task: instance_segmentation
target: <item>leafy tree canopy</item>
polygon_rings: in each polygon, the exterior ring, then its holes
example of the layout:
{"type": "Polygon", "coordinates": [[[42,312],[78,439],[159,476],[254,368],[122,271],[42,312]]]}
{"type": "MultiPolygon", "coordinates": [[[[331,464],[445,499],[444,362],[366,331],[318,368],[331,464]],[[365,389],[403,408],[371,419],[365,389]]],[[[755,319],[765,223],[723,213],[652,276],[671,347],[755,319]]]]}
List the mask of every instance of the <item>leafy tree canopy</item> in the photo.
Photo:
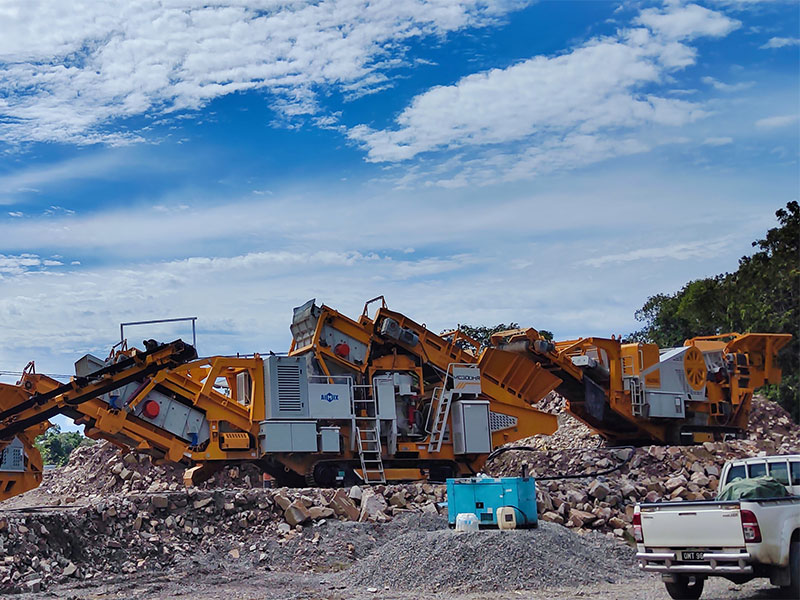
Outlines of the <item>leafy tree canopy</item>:
{"type": "MultiPolygon", "coordinates": [[[[481,347],[485,347],[489,345],[491,336],[497,332],[521,328],[518,323],[512,322],[507,324],[500,324],[493,326],[482,326],[460,325],[459,329],[466,334],[479,343],[481,347]]],[[[553,336],[552,332],[545,330],[539,330],[539,334],[546,340],[552,340],[553,336]]]]}
{"type": "Polygon", "coordinates": [[[93,441],[78,432],[62,432],[58,425],[54,425],[44,434],[37,437],[35,443],[41,454],[45,464],[59,466],[63,466],[67,461],[69,456],[73,450],[79,446],[93,444],[93,441]]]}

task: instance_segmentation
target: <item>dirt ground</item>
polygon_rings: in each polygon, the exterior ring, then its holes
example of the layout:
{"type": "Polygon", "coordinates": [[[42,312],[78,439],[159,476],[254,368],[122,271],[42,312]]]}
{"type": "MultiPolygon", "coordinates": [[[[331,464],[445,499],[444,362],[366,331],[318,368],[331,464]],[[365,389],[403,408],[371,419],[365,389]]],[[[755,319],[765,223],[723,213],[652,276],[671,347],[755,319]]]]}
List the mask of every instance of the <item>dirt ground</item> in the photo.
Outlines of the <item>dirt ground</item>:
{"type": "MultiPolygon", "coordinates": [[[[346,586],[330,575],[271,572],[263,569],[244,573],[226,569],[222,570],[171,573],[160,576],[154,575],[117,577],[100,581],[92,580],[53,587],[45,592],[13,596],[22,600],[53,598],[68,600],[108,600],[115,599],[148,600],[329,600],[416,600],[423,597],[444,600],[566,600],[577,598],[619,600],[660,600],[669,598],[658,576],[637,577],[629,583],[596,585],[567,588],[526,589],[500,593],[457,593],[445,591],[420,593],[410,592],[398,592],[382,589],[346,586]]],[[[707,580],[703,600],[764,600],[784,598],[779,589],[769,585],[768,580],[758,580],[742,585],[735,585],[723,579],[707,580]]]]}

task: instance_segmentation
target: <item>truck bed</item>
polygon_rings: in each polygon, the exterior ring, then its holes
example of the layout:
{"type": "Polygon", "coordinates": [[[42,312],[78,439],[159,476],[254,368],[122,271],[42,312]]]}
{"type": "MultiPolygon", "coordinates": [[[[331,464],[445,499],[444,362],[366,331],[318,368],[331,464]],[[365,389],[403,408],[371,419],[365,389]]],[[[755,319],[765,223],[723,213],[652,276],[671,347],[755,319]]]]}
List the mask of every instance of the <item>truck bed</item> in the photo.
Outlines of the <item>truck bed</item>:
{"type": "Polygon", "coordinates": [[[728,501],[701,501],[648,503],[639,505],[643,539],[638,545],[637,559],[644,570],[663,573],[726,574],[758,574],[757,566],[787,567],[789,558],[789,537],[800,521],[800,496],[728,501]],[[743,510],[756,516],[760,530],[760,539],[753,541],[745,538],[742,522],[743,510]]]}
{"type": "Polygon", "coordinates": [[[715,501],[697,501],[692,502],[654,503],[640,505],[645,546],[654,548],[723,547],[743,547],[745,543],[740,522],[740,501],[719,502],[715,501]]]}

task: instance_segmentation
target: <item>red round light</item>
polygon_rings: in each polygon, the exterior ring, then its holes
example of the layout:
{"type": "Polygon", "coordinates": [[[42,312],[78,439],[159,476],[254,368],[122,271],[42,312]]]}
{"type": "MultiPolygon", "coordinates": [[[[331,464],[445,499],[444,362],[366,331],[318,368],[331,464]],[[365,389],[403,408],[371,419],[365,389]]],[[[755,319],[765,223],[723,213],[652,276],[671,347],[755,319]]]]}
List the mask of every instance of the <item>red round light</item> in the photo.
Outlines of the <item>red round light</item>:
{"type": "Polygon", "coordinates": [[[152,419],[156,418],[160,412],[160,405],[156,401],[150,400],[145,403],[143,410],[144,415],[149,418],[152,419]]]}
{"type": "Polygon", "coordinates": [[[336,345],[334,349],[335,354],[341,357],[347,357],[350,353],[350,346],[346,343],[343,342],[336,345]]]}

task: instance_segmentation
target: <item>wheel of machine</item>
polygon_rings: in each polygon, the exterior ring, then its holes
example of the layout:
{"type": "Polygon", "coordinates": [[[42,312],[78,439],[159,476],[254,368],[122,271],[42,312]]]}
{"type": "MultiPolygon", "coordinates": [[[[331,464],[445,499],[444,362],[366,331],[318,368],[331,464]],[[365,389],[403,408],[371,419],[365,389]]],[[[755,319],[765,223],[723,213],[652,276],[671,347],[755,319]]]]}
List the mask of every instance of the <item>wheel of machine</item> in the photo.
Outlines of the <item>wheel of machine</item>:
{"type": "Polygon", "coordinates": [[[693,577],[682,575],[677,575],[675,582],[665,582],[666,589],[671,598],[678,600],[695,600],[699,599],[703,591],[704,585],[704,579],[699,577],[693,577]]]}
{"type": "Polygon", "coordinates": [[[692,389],[696,391],[702,390],[706,382],[707,368],[701,351],[696,346],[691,346],[684,354],[684,367],[686,379],[692,389]]]}
{"type": "Polygon", "coordinates": [[[453,464],[445,463],[443,464],[434,464],[429,467],[429,477],[431,481],[438,482],[443,482],[450,478],[455,477],[458,468],[453,464]]]}
{"type": "Polygon", "coordinates": [[[350,487],[354,485],[360,485],[362,482],[355,472],[352,466],[346,462],[326,461],[321,461],[314,464],[305,477],[305,482],[308,487],[350,487]],[[340,472],[344,472],[344,477],[340,479],[340,472]]]}
{"type": "Polygon", "coordinates": [[[336,483],[337,467],[332,463],[320,462],[313,465],[310,471],[305,477],[306,483],[309,487],[334,487],[336,483]]]}

